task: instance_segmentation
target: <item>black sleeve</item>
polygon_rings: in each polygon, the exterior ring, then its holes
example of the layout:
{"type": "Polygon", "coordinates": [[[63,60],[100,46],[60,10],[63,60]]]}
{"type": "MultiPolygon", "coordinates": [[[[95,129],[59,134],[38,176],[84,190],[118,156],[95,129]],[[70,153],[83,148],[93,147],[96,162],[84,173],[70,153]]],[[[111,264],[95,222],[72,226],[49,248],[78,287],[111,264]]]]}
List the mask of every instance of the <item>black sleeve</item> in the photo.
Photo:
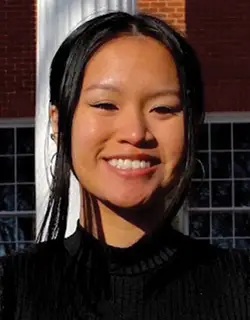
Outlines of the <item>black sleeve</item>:
{"type": "Polygon", "coordinates": [[[0,261],[0,320],[4,320],[3,316],[4,308],[3,296],[4,292],[3,284],[4,270],[3,265],[0,261]]]}
{"type": "Polygon", "coordinates": [[[11,257],[6,256],[0,258],[0,320],[14,320],[14,318],[16,307],[15,290],[12,264],[10,263],[11,257]]]}

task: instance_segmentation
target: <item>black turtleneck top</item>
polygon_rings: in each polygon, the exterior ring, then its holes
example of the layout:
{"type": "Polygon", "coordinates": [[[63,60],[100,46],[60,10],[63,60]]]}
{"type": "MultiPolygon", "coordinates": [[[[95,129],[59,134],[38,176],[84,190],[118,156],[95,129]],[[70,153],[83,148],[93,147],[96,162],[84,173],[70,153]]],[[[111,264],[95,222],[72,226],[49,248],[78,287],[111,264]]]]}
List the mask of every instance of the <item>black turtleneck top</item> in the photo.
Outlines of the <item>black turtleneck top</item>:
{"type": "Polygon", "coordinates": [[[250,319],[250,264],[248,255],[240,252],[223,250],[213,247],[206,243],[192,239],[176,231],[170,226],[165,226],[151,235],[146,235],[134,245],[128,248],[115,248],[102,243],[87,232],[78,224],[76,232],[63,243],[55,240],[50,242],[37,244],[25,252],[1,258],[0,271],[0,320],[7,320],[102,320],[230,320],[245,320],[250,319]]]}

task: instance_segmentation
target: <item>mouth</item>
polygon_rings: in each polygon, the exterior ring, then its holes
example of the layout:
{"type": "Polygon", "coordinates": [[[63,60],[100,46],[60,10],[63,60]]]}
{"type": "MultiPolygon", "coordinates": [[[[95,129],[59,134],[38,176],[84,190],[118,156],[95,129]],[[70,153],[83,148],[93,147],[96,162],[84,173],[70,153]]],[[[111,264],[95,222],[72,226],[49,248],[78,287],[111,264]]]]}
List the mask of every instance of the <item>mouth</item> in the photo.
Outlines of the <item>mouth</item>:
{"type": "Polygon", "coordinates": [[[135,171],[141,170],[139,171],[144,171],[152,168],[161,163],[160,159],[156,157],[149,156],[143,155],[138,155],[134,156],[117,156],[110,158],[105,159],[111,167],[122,170],[132,171],[131,170],[135,171]]]}

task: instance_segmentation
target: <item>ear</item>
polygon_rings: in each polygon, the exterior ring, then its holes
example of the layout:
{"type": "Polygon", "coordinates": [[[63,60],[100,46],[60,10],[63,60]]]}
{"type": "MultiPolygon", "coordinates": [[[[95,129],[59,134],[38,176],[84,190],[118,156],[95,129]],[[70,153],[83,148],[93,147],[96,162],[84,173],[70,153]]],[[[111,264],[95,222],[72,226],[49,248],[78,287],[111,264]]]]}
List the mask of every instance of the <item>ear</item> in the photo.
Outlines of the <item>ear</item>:
{"type": "Polygon", "coordinates": [[[50,120],[51,124],[52,132],[53,133],[55,142],[56,142],[58,134],[58,110],[56,106],[52,105],[50,108],[49,112],[50,120]]]}

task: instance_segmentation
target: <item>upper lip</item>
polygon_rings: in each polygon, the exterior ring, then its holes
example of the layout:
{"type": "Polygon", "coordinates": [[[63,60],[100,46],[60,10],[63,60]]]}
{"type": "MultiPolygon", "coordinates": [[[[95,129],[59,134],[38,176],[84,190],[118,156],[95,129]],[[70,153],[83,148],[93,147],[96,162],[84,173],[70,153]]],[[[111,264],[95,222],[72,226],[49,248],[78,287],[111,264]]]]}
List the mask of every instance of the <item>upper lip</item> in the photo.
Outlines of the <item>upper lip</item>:
{"type": "Polygon", "coordinates": [[[144,154],[140,153],[142,154],[118,154],[110,156],[105,158],[105,160],[118,159],[126,160],[125,159],[133,160],[148,161],[153,164],[159,164],[161,162],[159,158],[155,156],[144,154]]]}

